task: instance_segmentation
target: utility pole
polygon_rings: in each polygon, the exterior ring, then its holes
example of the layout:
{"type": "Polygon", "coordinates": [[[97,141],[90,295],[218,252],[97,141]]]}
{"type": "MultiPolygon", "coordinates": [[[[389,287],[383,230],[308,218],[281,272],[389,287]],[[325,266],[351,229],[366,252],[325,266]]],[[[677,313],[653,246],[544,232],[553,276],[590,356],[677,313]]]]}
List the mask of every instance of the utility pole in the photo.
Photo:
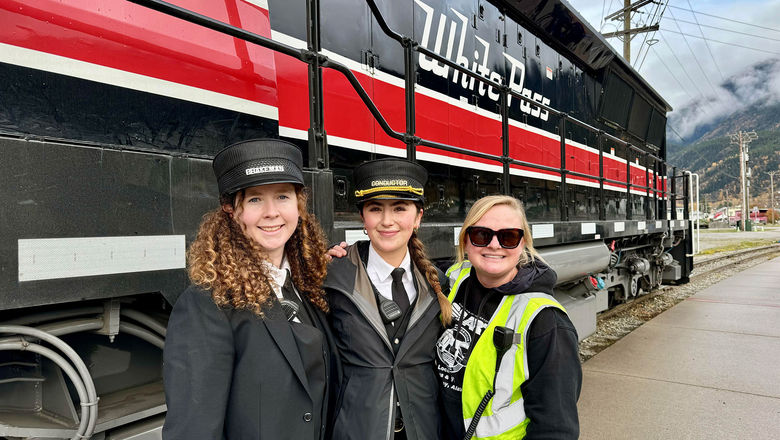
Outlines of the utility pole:
{"type": "Polygon", "coordinates": [[[646,32],[650,32],[659,30],[659,26],[657,23],[653,25],[632,29],[630,20],[632,12],[636,11],[645,6],[655,2],[652,0],[640,0],[632,4],[630,0],[624,0],[624,8],[609,15],[604,18],[605,20],[614,20],[618,21],[622,20],[623,24],[623,30],[609,33],[602,34],[605,38],[618,37],[623,37],[623,55],[626,61],[630,64],[630,43],[633,35],[646,32]]]}
{"type": "Polygon", "coordinates": [[[751,181],[752,177],[752,172],[750,168],[747,163],[745,163],[746,171],[746,199],[748,206],[748,215],[747,219],[750,220],[750,215],[751,211],[750,207],[751,181]]]}
{"type": "MultiPolygon", "coordinates": [[[[631,47],[630,43],[632,38],[630,34],[626,33],[628,34],[624,34],[623,47],[624,59],[630,64],[630,52],[631,47]]],[[[623,17],[623,21],[624,31],[629,31],[631,27],[630,18],[630,12],[624,12],[623,17]]],[[[630,8],[631,4],[630,0],[624,0],[624,10],[630,8]]]]}
{"type": "Polygon", "coordinates": [[[770,171],[768,173],[770,177],[770,209],[772,213],[772,224],[776,223],[775,214],[774,193],[773,176],[779,171],[770,171]]]}
{"type": "Polygon", "coordinates": [[[749,183],[746,176],[746,163],[749,158],[747,148],[748,144],[757,138],[757,134],[753,131],[749,132],[739,131],[740,132],[730,134],[731,140],[731,144],[737,144],[739,148],[740,174],[741,192],[741,202],[742,206],[741,213],[741,230],[746,231],[746,223],[749,216],[749,208],[748,203],[749,197],[748,193],[749,183]]]}

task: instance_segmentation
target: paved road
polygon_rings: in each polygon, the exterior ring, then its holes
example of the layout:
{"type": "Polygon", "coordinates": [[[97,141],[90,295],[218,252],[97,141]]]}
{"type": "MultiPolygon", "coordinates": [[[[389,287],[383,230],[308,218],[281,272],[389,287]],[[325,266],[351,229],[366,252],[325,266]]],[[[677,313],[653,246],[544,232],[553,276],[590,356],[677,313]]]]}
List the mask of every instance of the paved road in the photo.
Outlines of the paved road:
{"type": "Polygon", "coordinates": [[[702,250],[725,246],[742,241],[772,240],[776,241],[780,240],[780,227],[768,227],[761,231],[753,231],[747,232],[718,229],[712,230],[702,229],[699,243],[702,250]]]}

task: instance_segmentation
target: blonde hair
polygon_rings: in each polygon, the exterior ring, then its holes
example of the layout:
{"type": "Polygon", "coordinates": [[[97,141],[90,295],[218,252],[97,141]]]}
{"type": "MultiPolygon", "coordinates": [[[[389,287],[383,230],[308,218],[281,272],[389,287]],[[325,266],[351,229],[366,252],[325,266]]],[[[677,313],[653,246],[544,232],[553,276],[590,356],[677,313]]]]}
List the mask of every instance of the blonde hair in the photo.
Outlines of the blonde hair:
{"type": "MultiPolygon", "coordinates": [[[[190,280],[195,284],[211,291],[212,298],[218,306],[250,310],[258,316],[263,316],[263,310],[268,307],[276,297],[271,287],[270,278],[265,262],[269,261],[268,256],[255,241],[247,237],[229,212],[221,207],[206,213],[195,240],[187,251],[187,258],[190,280]]],[[[327,269],[326,251],[327,247],[324,235],[315,217],[306,211],[307,197],[303,188],[296,186],[297,203],[300,221],[295,231],[285,245],[285,253],[289,263],[293,284],[310,302],[323,311],[328,311],[328,306],[321,285],[325,278],[327,269]]],[[[221,203],[240,213],[243,189],[232,198],[222,198],[221,203]]]]}
{"type": "Polygon", "coordinates": [[[521,228],[524,232],[523,238],[524,244],[524,250],[519,259],[518,266],[523,266],[536,260],[545,262],[533,246],[533,240],[531,231],[521,201],[511,196],[503,195],[490,195],[482,198],[476,201],[469,211],[459,234],[458,243],[457,262],[461,263],[465,260],[466,232],[467,228],[475,224],[491,209],[496,206],[503,205],[508,206],[514,210],[520,218],[521,224],[521,228]]]}

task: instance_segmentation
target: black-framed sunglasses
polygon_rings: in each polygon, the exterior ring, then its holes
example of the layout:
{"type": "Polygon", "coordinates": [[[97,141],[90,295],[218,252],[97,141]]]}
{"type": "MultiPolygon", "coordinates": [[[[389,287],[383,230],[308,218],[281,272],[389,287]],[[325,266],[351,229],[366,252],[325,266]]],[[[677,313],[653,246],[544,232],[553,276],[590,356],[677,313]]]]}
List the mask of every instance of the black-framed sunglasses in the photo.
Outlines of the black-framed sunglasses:
{"type": "Polygon", "coordinates": [[[472,245],[479,247],[486,247],[492,241],[493,236],[497,236],[500,247],[508,249],[513,249],[517,247],[524,235],[524,231],[519,228],[509,228],[496,231],[486,227],[475,226],[471,226],[466,229],[466,233],[472,245]]]}

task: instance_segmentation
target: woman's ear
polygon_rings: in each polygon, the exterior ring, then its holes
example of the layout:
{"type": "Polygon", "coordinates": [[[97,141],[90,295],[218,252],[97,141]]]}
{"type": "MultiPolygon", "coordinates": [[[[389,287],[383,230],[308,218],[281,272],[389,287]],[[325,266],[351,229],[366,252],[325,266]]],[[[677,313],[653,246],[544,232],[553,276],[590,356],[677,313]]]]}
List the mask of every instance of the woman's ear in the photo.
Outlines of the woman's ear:
{"type": "Polygon", "coordinates": [[[423,210],[421,207],[418,211],[417,217],[415,223],[415,227],[414,225],[415,230],[419,228],[421,224],[421,220],[423,215],[423,210]]]}
{"type": "Polygon", "coordinates": [[[222,204],[221,206],[223,211],[226,213],[230,214],[232,219],[235,212],[235,211],[232,205],[228,204],[222,204]]]}

